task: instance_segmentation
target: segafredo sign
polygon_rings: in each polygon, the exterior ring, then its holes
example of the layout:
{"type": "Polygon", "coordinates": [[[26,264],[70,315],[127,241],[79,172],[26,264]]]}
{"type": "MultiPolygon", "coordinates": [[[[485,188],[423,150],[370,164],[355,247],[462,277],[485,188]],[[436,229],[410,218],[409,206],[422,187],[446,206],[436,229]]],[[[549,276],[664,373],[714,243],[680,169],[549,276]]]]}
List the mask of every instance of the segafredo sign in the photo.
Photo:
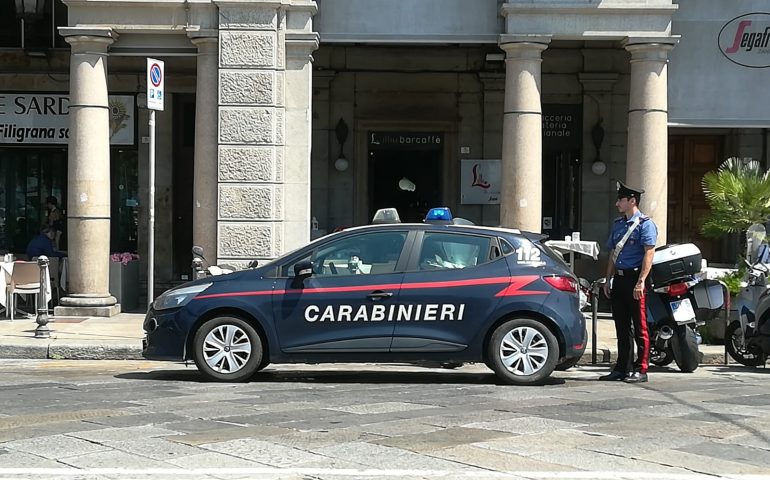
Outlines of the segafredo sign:
{"type": "Polygon", "coordinates": [[[770,67],[770,13],[756,12],[739,16],[731,20],[722,27],[718,39],[720,51],[727,59],[741,66],[752,68],[763,68],[770,67]]]}

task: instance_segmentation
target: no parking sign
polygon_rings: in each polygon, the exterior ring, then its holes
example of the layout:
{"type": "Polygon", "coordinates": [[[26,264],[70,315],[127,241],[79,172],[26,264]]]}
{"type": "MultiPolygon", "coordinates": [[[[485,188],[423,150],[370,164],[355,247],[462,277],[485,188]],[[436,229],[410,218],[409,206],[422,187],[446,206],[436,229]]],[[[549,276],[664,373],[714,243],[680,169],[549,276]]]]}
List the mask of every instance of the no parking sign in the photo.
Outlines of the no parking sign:
{"type": "Polygon", "coordinates": [[[157,59],[147,58],[147,109],[164,111],[164,62],[157,59]]]}

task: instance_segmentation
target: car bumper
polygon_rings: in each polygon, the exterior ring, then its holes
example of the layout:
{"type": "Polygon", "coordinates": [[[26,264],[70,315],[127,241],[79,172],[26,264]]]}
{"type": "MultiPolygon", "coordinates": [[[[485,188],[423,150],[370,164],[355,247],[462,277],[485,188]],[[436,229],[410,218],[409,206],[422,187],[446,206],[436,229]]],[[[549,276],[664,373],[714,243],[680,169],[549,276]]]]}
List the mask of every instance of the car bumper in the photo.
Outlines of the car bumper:
{"type": "Polygon", "coordinates": [[[186,349],[186,342],[188,330],[179,322],[179,309],[169,311],[157,312],[150,308],[145,318],[143,325],[145,335],[143,339],[143,349],[142,354],[144,358],[152,360],[185,361],[186,349]]]}

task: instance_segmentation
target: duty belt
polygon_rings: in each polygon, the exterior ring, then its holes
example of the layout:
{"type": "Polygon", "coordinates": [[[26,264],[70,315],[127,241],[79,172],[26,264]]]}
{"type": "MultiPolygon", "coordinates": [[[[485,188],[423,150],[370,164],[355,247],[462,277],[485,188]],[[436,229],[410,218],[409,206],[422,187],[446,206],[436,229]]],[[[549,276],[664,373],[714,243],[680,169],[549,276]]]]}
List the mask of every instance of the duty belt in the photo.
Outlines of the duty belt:
{"type": "Polygon", "coordinates": [[[620,276],[634,276],[638,275],[640,271],[639,267],[631,269],[620,269],[616,270],[616,274],[620,276]]]}

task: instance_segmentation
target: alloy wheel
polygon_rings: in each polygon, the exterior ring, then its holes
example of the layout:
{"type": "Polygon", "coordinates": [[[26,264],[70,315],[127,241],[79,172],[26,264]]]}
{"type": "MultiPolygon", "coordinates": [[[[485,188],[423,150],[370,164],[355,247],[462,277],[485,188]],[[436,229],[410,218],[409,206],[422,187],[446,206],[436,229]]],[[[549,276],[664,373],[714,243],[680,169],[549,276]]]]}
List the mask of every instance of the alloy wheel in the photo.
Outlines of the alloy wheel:
{"type": "Polygon", "coordinates": [[[248,336],[244,330],[237,326],[229,324],[224,325],[220,325],[211,330],[206,336],[202,346],[204,359],[206,363],[213,371],[227,374],[236,372],[242,369],[252,355],[252,345],[248,336]]]}
{"type": "Polygon", "coordinates": [[[523,326],[512,329],[504,336],[500,345],[500,358],[503,364],[509,371],[515,375],[531,375],[542,369],[548,359],[549,351],[548,345],[545,338],[539,331],[534,328],[523,326]]]}

